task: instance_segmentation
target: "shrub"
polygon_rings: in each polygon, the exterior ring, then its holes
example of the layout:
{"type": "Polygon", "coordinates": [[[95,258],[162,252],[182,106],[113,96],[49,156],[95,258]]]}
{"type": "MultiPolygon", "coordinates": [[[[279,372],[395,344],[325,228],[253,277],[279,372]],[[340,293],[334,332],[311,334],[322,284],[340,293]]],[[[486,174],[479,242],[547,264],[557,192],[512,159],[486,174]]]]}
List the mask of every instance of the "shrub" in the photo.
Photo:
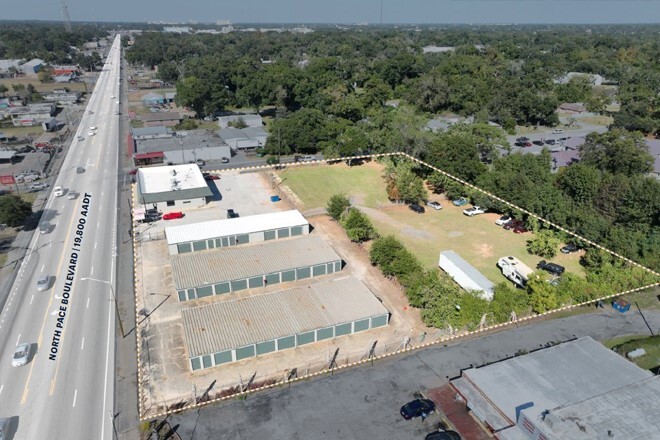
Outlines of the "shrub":
{"type": "Polygon", "coordinates": [[[377,233],[367,216],[357,209],[352,207],[349,211],[342,216],[340,221],[348,236],[353,242],[363,242],[376,237],[377,233]]]}
{"type": "Polygon", "coordinates": [[[341,194],[335,194],[329,199],[327,206],[327,212],[334,220],[339,221],[342,215],[351,205],[350,201],[345,195],[341,194]]]}

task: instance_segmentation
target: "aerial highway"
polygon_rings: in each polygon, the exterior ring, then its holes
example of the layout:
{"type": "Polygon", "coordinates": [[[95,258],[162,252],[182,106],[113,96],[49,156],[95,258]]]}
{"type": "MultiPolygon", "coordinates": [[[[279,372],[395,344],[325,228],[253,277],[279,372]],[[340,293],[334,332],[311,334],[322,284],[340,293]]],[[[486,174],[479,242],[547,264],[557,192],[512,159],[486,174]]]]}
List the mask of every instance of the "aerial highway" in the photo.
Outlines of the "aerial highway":
{"type": "Polygon", "coordinates": [[[44,230],[36,229],[4,308],[0,314],[0,418],[12,418],[14,439],[112,439],[112,421],[115,331],[115,305],[118,150],[118,114],[121,51],[119,35],[114,41],[77,131],[58,175],[51,183],[49,197],[41,220],[44,230]],[[24,366],[11,366],[17,344],[30,343],[31,352],[24,366]],[[38,279],[49,276],[44,286],[37,287],[38,279]],[[62,187],[61,196],[52,189],[62,187]]]}

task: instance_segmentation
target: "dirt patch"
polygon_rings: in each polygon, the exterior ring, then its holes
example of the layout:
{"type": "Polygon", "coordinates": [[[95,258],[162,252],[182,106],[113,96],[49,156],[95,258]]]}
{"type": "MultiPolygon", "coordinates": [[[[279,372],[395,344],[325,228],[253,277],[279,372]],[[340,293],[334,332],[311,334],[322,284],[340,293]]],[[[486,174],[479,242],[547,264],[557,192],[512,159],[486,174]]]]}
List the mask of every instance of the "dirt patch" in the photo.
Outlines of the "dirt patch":
{"type": "Polygon", "coordinates": [[[486,258],[491,257],[494,255],[493,251],[493,247],[488,244],[484,243],[479,245],[476,248],[476,253],[480,256],[486,258]]]}
{"type": "MultiPolygon", "coordinates": [[[[425,231],[413,228],[404,223],[398,221],[392,218],[388,215],[380,210],[362,206],[357,206],[360,210],[369,216],[380,222],[385,223],[399,230],[403,234],[416,238],[423,239],[433,239],[433,235],[425,231]]],[[[388,210],[393,210],[390,206],[388,210]]]]}
{"type": "Polygon", "coordinates": [[[465,234],[461,231],[451,231],[447,234],[449,238],[454,238],[459,237],[465,234]]]}

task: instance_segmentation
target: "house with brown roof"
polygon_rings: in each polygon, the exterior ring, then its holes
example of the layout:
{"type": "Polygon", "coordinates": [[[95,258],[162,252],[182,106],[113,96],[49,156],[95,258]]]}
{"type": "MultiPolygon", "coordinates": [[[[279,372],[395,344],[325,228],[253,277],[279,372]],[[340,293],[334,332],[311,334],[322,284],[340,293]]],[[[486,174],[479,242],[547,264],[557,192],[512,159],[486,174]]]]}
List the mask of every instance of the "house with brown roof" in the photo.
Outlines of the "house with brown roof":
{"type": "Polygon", "coordinates": [[[174,126],[179,124],[183,119],[179,112],[153,112],[151,113],[143,114],[140,118],[144,124],[145,127],[164,126],[174,126]]]}

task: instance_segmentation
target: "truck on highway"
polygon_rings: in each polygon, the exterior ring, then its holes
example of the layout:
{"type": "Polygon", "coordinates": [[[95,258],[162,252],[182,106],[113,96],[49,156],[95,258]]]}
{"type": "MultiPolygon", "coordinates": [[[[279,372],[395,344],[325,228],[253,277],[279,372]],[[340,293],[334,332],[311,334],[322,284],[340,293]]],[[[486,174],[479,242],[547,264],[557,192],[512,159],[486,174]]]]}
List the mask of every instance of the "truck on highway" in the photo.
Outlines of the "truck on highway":
{"type": "Polygon", "coordinates": [[[503,275],[519,287],[524,288],[529,279],[534,272],[532,269],[513,256],[507,256],[499,258],[497,265],[501,270],[503,275]]]}

